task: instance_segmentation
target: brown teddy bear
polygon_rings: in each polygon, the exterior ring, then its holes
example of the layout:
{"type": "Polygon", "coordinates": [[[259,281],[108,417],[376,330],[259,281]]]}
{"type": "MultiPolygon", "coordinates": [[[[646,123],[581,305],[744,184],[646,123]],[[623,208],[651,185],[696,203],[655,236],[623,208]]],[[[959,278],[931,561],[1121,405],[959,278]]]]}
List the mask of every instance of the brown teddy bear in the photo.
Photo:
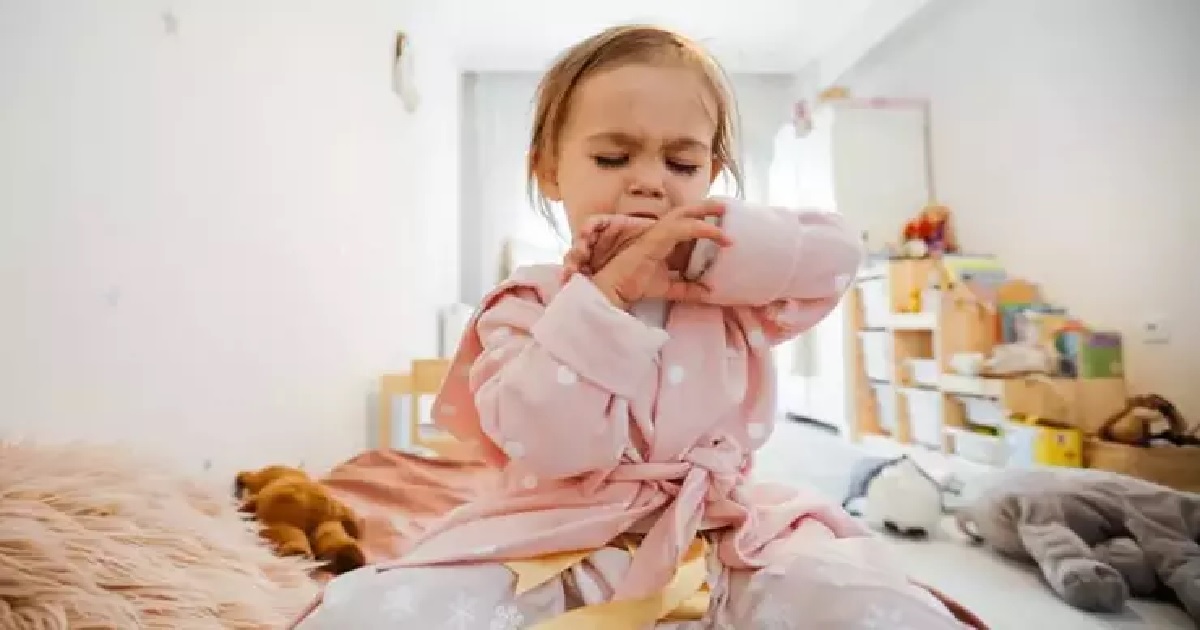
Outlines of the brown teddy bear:
{"type": "Polygon", "coordinates": [[[358,519],[351,509],[335,498],[323,487],[301,470],[285,466],[270,466],[261,470],[242,472],[236,476],[235,493],[242,502],[241,511],[253,514],[264,527],[261,535],[273,544],[280,555],[297,555],[323,562],[326,570],[336,575],[361,567],[366,563],[364,551],[359,541],[360,531],[358,519]]]}

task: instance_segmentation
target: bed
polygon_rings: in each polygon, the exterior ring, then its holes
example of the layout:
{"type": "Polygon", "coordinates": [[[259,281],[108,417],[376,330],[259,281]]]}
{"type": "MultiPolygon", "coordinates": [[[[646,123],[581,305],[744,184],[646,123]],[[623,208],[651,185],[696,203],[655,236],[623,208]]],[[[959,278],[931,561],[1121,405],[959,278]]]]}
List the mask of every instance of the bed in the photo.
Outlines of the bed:
{"type": "MultiPolygon", "coordinates": [[[[400,556],[429,523],[488,487],[494,480],[494,472],[481,462],[465,458],[430,457],[391,450],[372,450],[358,456],[333,469],[323,482],[330,491],[357,511],[362,521],[363,543],[370,563],[386,561],[400,556]]],[[[985,624],[969,611],[936,589],[925,586],[969,627],[986,628],[985,624]]]]}

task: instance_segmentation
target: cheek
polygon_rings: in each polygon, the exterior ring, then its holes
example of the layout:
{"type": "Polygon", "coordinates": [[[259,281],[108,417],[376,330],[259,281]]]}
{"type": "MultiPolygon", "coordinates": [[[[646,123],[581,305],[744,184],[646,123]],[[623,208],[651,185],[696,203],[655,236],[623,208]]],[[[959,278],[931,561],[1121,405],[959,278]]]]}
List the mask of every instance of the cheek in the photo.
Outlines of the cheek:
{"type": "Polygon", "coordinates": [[[623,188],[619,172],[602,169],[586,164],[565,165],[560,172],[560,187],[564,207],[573,231],[577,231],[584,221],[591,216],[611,212],[623,188]]]}
{"type": "Polygon", "coordinates": [[[674,178],[669,191],[670,197],[675,205],[683,205],[697,203],[708,197],[709,193],[711,176],[707,171],[701,171],[692,176],[674,178]]]}

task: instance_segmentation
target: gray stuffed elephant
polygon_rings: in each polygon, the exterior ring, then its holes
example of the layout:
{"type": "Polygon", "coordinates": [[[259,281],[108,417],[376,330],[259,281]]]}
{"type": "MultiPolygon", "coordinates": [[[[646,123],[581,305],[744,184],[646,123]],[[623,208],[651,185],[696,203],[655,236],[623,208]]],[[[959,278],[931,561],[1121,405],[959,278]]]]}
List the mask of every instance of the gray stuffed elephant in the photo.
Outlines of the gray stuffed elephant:
{"type": "Polygon", "coordinates": [[[1011,473],[956,513],[956,519],[965,533],[1007,557],[1035,562],[1053,590],[1064,600],[1080,609],[1097,612],[1121,611],[1129,597],[1146,597],[1165,589],[1172,591],[1192,618],[1200,624],[1200,496],[1128,477],[1099,471],[1031,470],[1011,473]]]}

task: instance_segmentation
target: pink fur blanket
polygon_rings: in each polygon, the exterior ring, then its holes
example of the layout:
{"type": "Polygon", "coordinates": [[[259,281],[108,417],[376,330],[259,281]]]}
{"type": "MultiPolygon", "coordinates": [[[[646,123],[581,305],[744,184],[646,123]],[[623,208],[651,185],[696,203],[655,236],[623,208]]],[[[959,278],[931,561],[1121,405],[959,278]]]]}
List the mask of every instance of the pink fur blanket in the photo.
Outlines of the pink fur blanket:
{"type": "Polygon", "coordinates": [[[314,595],[317,587],[309,575],[312,566],[300,561],[275,557],[259,538],[255,524],[244,520],[238,513],[227,488],[207,488],[163,463],[136,457],[122,449],[74,445],[0,444],[0,628],[7,630],[110,630],[115,629],[178,630],[273,629],[283,627],[314,595]]]}

